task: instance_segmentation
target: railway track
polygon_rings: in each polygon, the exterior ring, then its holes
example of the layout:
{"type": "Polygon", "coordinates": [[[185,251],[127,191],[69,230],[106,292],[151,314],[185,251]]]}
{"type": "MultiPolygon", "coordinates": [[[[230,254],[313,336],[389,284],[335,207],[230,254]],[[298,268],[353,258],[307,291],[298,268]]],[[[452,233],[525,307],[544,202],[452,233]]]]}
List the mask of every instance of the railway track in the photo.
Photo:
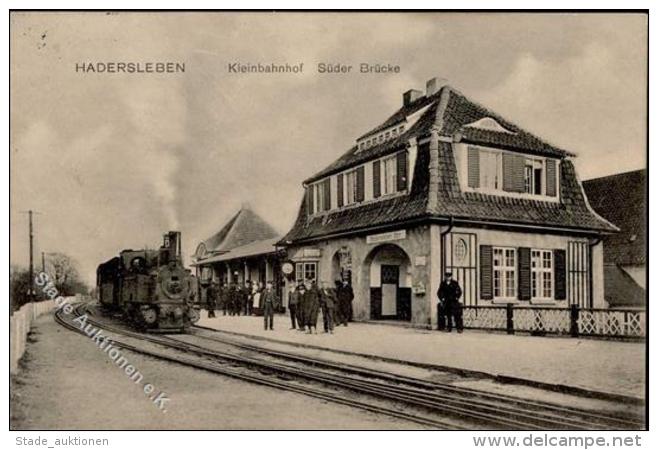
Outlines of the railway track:
{"type": "MultiPolygon", "coordinates": [[[[461,430],[472,429],[455,423],[417,414],[410,413],[394,408],[383,406],[374,402],[366,402],[349,398],[337,392],[308,387],[293,383],[288,380],[281,380],[276,377],[264,378],[263,373],[253,374],[231,368],[226,364],[220,364],[187,357],[183,355],[149,350],[122,340],[110,337],[113,346],[134,352],[146,356],[182,365],[199,369],[240,380],[291,392],[389,417],[400,419],[419,424],[432,429],[445,430],[461,430]]],[[[161,342],[168,340],[165,336],[159,343],[157,338],[132,332],[92,320],[86,322],[106,331],[110,331],[123,336],[164,346],[169,350],[174,349],[184,354],[189,352],[183,347],[171,345],[171,342],[161,342]]],[[[70,320],[66,319],[60,310],[55,315],[55,320],[64,327],[79,334],[86,335],[81,329],[70,320]]]]}
{"type": "MultiPolygon", "coordinates": [[[[366,378],[393,383],[403,387],[410,394],[421,394],[447,403],[456,398],[470,398],[497,404],[495,411],[499,413],[535,415],[537,422],[542,425],[541,418],[558,419],[562,425],[589,426],[597,423],[615,429],[636,429],[644,427],[644,422],[639,418],[633,419],[616,414],[605,414],[547,402],[463,387],[395,374],[344,363],[271,349],[217,336],[221,334],[214,329],[195,325],[191,330],[196,337],[229,345],[242,349],[315,367],[320,367],[366,378]],[[199,334],[196,330],[213,333],[211,336],[199,334]]],[[[470,406],[481,406],[476,402],[470,406]]]]}
{"type": "MultiPolygon", "coordinates": [[[[644,423],[639,418],[614,415],[488,392],[389,373],[367,368],[265,348],[220,337],[216,330],[199,327],[193,328],[190,335],[146,335],[115,325],[92,319],[87,321],[101,329],[175,350],[187,357],[158,354],[148,350],[149,355],[166,359],[252,382],[299,393],[441,429],[466,429],[581,430],[599,430],[644,429],[644,423]],[[376,400],[376,403],[354,400],[349,393],[376,400]],[[298,379],[315,387],[300,386],[298,379]],[[205,358],[201,361],[190,359],[189,355],[205,358]],[[206,344],[188,342],[194,338],[206,344]],[[329,391],[314,386],[331,387],[329,391]],[[396,407],[382,406],[382,401],[396,407]],[[220,346],[223,349],[211,348],[207,345],[220,346]]],[[[117,346],[147,354],[134,345],[114,340],[117,346]]]]}

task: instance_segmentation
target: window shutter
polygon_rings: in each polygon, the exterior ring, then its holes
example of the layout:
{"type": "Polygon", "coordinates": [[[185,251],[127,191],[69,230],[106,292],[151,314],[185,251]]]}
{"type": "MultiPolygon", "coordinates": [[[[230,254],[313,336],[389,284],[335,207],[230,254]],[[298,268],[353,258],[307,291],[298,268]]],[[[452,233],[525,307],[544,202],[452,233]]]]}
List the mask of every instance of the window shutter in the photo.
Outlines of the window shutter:
{"type": "Polygon", "coordinates": [[[337,177],[337,206],[341,208],[344,204],[343,197],[343,174],[338,174],[337,177]]]}
{"type": "Polygon", "coordinates": [[[407,165],[407,151],[402,151],[397,154],[397,190],[398,192],[406,190],[408,185],[407,180],[407,174],[408,170],[407,165]]]}
{"type": "Polygon", "coordinates": [[[307,211],[310,216],[314,213],[314,192],[313,185],[309,185],[306,189],[306,195],[307,211]]]}
{"type": "Polygon", "coordinates": [[[553,159],[546,159],[546,196],[556,196],[557,194],[556,165],[556,161],[553,159]]]}
{"type": "Polygon", "coordinates": [[[330,178],[328,178],[323,182],[324,184],[324,210],[326,211],[331,209],[331,203],[330,178]]]}
{"type": "Polygon", "coordinates": [[[468,167],[468,187],[474,188],[478,188],[480,187],[479,152],[477,148],[472,147],[468,147],[467,163],[468,167]]]}
{"type": "Polygon", "coordinates": [[[360,202],[364,201],[365,195],[364,189],[365,185],[364,166],[362,165],[357,168],[357,174],[356,172],[357,177],[356,196],[356,202],[360,202]]]}
{"type": "Polygon", "coordinates": [[[381,163],[379,159],[373,162],[372,170],[373,168],[373,198],[377,198],[381,196],[381,163]]]}
{"type": "Polygon", "coordinates": [[[493,299],[493,251],[492,246],[484,245],[480,245],[480,297],[484,300],[489,300],[493,299]]]}
{"type": "Polygon", "coordinates": [[[525,160],[524,156],[505,153],[503,155],[503,190],[510,192],[525,192],[525,185],[524,172],[525,160]]]}
{"type": "Polygon", "coordinates": [[[567,296],[566,293],[566,250],[558,249],[553,251],[554,263],[555,293],[555,300],[565,300],[567,296]]]}
{"type": "Polygon", "coordinates": [[[531,248],[518,248],[518,269],[519,275],[518,298],[520,300],[531,300],[531,248]]]}

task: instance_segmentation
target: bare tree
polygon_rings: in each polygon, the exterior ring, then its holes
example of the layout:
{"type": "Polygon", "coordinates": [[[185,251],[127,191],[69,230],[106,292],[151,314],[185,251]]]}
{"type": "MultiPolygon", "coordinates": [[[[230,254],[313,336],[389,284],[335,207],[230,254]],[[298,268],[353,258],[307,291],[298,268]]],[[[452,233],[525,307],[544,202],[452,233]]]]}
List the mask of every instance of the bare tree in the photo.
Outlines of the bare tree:
{"type": "Polygon", "coordinates": [[[49,253],[47,260],[47,272],[61,295],[72,295],[76,293],[87,293],[88,289],[86,285],[81,281],[76,261],[64,253],[49,253]]]}

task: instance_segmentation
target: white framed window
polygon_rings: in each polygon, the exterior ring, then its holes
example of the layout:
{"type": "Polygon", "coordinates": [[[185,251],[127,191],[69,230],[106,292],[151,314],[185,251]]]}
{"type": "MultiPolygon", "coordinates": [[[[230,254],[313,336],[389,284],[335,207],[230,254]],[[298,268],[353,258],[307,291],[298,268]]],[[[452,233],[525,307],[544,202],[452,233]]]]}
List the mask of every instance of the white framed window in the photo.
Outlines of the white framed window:
{"type": "Polygon", "coordinates": [[[315,196],[314,209],[314,213],[325,211],[329,205],[325,205],[325,186],[324,182],[320,182],[313,185],[314,192],[315,196]]]}
{"type": "Polygon", "coordinates": [[[382,195],[391,194],[397,192],[397,155],[393,155],[382,160],[381,165],[382,177],[381,175],[382,189],[382,195]]]}
{"type": "Polygon", "coordinates": [[[550,250],[545,250],[531,249],[531,294],[533,299],[541,299],[545,300],[553,298],[553,252],[550,250]]]}
{"type": "Polygon", "coordinates": [[[525,193],[529,194],[540,195],[544,195],[544,161],[540,159],[533,159],[527,158],[525,162],[524,173],[525,193]]]}
{"type": "Polygon", "coordinates": [[[356,202],[357,180],[357,170],[353,170],[346,173],[344,179],[345,177],[345,185],[346,199],[345,203],[348,205],[356,202]]]}
{"type": "Polygon", "coordinates": [[[516,249],[504,247],[493,247],[493,262],[494,300],[512,300],[516,298],[516,249]]]}
{"type": "Polygon", "coordinates": [[[297,262],[296,265],[295,276],[297,284],[298,284],[307,280],[317,280],[317,262],[297,262]]]}

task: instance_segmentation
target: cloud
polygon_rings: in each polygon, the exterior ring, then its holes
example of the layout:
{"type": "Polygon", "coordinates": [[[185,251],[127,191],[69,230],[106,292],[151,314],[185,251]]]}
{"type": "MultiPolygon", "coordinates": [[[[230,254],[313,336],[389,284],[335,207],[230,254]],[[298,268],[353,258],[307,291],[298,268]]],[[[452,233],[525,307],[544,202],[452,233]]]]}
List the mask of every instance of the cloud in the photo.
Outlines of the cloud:
{"type": "Polygon", "coordinates": [[[513,121],[550,142],[577,154],[576,163],[579,174],[584,179],[607,173],[636,169],[645,166],[643,130],[646,126],[641,78],[641,73],[629,77],[625,70],[619,71],[619,60],[611,48],[592,41],[584,46],[579,54],[559,61],[552,59],[543,59],[527,52],[519,55],[508,77],[493,89],[476,93],[475,97],[513,121]]]}

